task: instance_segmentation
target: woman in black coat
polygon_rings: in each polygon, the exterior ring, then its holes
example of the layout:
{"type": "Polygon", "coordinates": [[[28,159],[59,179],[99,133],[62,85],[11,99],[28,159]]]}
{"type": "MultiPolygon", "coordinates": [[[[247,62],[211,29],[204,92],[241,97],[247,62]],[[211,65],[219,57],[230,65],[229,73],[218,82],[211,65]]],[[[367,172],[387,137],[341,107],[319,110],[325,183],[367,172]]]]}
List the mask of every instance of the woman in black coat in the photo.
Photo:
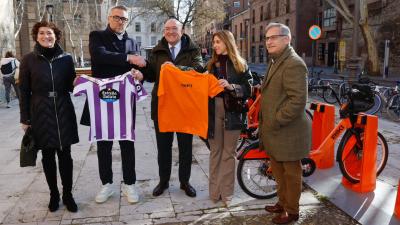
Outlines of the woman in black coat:
{"type": "Polygon", "coordinates": [[[219,84],[224,87],[224,91],[209,101],[209,116],[208,139],[210,144],[209,193],[211,199],[215,202],[222,200],[224,205],[228,205],[233,195],[234,190],[235,166],[235,152],[242,125],[242,104],[236,104],[240,98],[243,101],[250,96],[252,79],[251,74],[245,61],[239,54],[233,34],[225,29],[214,33],[212,39],[214,52],[207,66],[208,72],[212,73],[219,80],[219,84]]]}
{"type": "Polygon", "coordinates": [[[32,35],[33,39],[36,43],[34,51],[25,55],[21,63],[20,70],[20,80],[19,85],[21,93],[20,102],[20,111],[21,109],[20,121],[24,130],[31,126],[33,132],[36,148],[42,150],[42,160],[43,168],[50,191],[50,201],[48,207],[51,212],[56,211],[59,207],[60,196],[57,185],[57,170],[55,158],[56,152],[58,157],[59,170],[63,187],[63,194],[62,199],[64,204],[69,211],[73,212],[77,212],[77,206],[72,196],[73,164],[71,156],[71,145],[79,142],[75,111],[69,94],[73,89],[73,82],[75,78],[75,72],[72,57],[64,52],[58,44],[61,37],[61,31],[52,23],[44,21],[35,24],[32,30],[32,35]]]}

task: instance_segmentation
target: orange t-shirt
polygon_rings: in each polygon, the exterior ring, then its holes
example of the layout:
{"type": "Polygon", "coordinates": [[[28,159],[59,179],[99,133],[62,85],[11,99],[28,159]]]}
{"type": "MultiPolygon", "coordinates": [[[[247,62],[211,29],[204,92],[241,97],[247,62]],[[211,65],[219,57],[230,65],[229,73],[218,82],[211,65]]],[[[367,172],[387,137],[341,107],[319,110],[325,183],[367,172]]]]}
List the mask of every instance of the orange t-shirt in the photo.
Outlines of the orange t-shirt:
{"type": "Polygon", "coordinates": [[[158,91],[158,123],[160,132],[178,132],[198,135],[204,138],[207,138],[208,122],[208,97],[213,97],[224,90],[218,83],[218,80],[211,74],[205,74],[199,73],[193,70],[187,71],[182,71],[176,67],[168,64],[161,67],[158,91]]]}

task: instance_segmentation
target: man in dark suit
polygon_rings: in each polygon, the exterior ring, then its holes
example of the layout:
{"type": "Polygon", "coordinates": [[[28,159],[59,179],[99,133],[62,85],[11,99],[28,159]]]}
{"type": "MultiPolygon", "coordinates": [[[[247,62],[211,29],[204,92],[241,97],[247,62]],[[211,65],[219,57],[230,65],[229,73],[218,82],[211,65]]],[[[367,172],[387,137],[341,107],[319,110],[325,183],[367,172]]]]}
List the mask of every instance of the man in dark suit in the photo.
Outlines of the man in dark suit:
{"type": "MultiPolygon", "coordinates": [[[[131,70],[133,77],[139,80],[143,80],[143,75],[137,69],[146,65],[145,59],[138,55],[139,51],[139,47],[133,39],[129,38],[125,30],[128,23],[128,14],[126,6],[116,6],[110,9],[108,19],[108,25],[106,29],[101,31],[92,31],[89,36],[89,47],[91,58],[92,73],[95,78],[108,78],[125,73],[131,70]]],[[[112,141],[97,141],[97,147],[98,163],[100,176],[103,186],[100,192],[97,194],[95,199],[97,203],[104,203],[113,193],[111,185],[113,183],[112,162],[112,155],[111,151],[113,143],[112,141]]],[[[119,141],[121,152],[121,156],[124,185],[122,191],[127,197],[129,203],[133,203],[138,202],[139,196],[134,185],[136,180],[135,167],[135,156],[134,141],[119,141]]]]}
{"type": "MultiPolygon", "coordinates": [[[[171,174],[172,154],[172,145],[174,137],[174,132],[160,132],[158,125],[158,96],[157,96],[161,66],[166,63],[199,71],[203,71],[203,64],[199,47],[191,40],[189,36],[183,33],[183,27],[181,23],[175,19],[169,19],[164,23],[163,39],[152,50],[151,56],[144,71],[145,79],[150,82],[155,82],[152,93],[151,112],[151,117],[154,122],[156,137],[158,152],[158,160],[160,181],[153,191],[153,196],[160,196],[169,186],[169,182],[171,174]]],[[[191,172],[192,156],[192,145],[193,135],[190,134],[177,132],[176,134],[178,143],[179,155],[179,174],[180,188],[185,191],[186,195],[192,197],[196,197],[196,190],[190,185],[189,180],[191,172]]]]}

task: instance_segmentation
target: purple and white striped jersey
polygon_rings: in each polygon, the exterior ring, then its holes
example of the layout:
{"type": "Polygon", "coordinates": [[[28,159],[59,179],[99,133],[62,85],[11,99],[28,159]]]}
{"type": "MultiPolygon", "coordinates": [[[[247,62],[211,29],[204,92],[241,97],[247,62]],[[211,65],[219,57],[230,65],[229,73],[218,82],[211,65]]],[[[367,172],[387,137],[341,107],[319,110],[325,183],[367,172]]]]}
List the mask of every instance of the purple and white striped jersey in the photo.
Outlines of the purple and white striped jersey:
{"type": "Polygon", "coordinates": [[[128,140],[135,141],[135,135],[136,101],[140,101],[147,97],[147,93],[141,83],[133,78],[129,72],[115,77],[104,79],[98,79],[84,75],[78,76],[73,92],[74,97],[82,94],[86,94],[90,113],[90,128],[89,141],[91,142],[105,140],[128,140]]]}

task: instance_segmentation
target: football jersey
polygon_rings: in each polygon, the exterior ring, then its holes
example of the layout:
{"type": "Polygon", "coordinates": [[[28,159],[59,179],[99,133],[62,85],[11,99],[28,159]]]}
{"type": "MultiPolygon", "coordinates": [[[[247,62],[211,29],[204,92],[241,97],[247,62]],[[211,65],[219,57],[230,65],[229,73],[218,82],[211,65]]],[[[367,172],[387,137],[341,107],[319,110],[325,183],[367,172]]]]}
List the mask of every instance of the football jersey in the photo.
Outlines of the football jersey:
{"type": "Polygon", "coordinates": [[[135,134],[136,102],[144,99],[147,95],[147,94],[141,83],[133,78],[129,73],[106,79],[99,79],[83,75],[82,75],[77,78],[73,92],[74,97],[86,93],[90,114],[90,128],[89,141],[91,142],[103,140],[135,140],[135,134]]]}
{"type": "Polygon", "coordinates": [[[198,135],[204,138],[207,138],[208,122],[208,98],[213,97],[224,90],[218,83],[218,80],[211,74],[205,74],[199,73],[193,70],[187,71],[183,71],[174,66],[166,64],[162,66],[160,73],[158,92],[158,123],[160,132],[178,132],[198,135]]]}

